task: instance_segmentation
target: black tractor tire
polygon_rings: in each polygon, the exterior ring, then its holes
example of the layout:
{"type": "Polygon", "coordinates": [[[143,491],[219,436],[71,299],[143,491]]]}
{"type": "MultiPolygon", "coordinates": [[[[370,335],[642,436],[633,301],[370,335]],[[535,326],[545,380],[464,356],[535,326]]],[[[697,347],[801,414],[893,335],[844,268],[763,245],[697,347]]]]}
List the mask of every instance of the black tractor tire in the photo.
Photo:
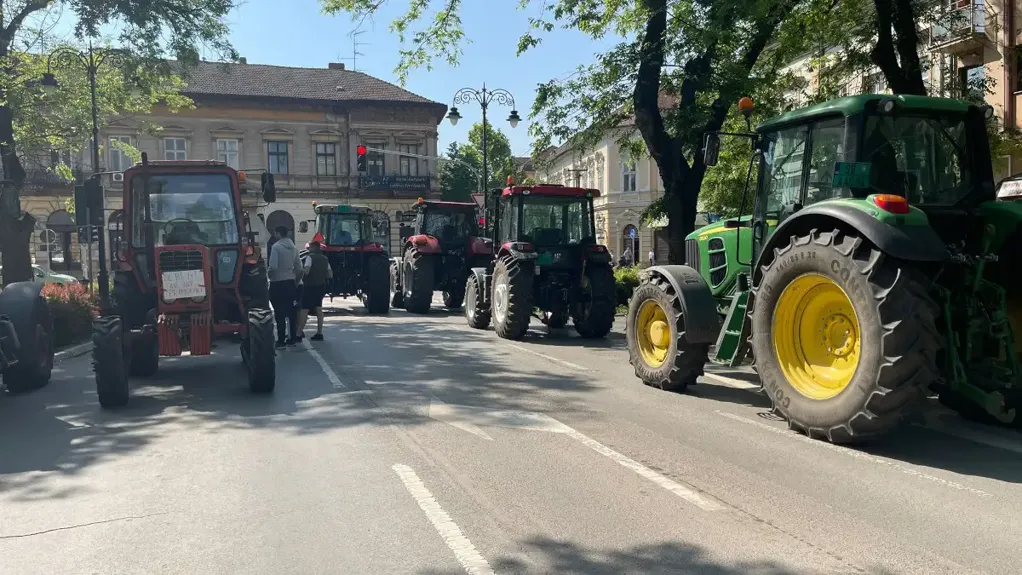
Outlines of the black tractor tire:
{"type": "MultiPolygon", "coordinates": [[[[926,390],[938,375],[937,354],[943,343],[936,326],[938,308],[928,294],[929,280],[908,264],[888,256],[861,237],[832,230],[812,231],[775,248],[773,259],[761,268],[762,274],[754,289],[751,344],[760,378],[776,412],[787,420],[790,428],[812,437],[836,443],[862,442],[884,435],[907,419],[921,406],[926,390]],[[797,347],[783,364],[788,370],[812,368],[813,362],[804,359],[808,345],[858,347],[855,367],[847,383],[813,392],[817,397],[801,392],[785,375],[775,345],[797,347]],[[789,305],[800,313],[811,312],[816,301],[805,298],[819,288],[808,284],[795,286],[789,296],[803,299],[782,301],[786,289],[797,280],[823,282],[822,288],[843,295],[845,304],[828,303],[810,322],[819,323],[822,342],[807,340],[797,332],[787,335],[773,327],[775,315],[792,329],[798,317],[787,323],[784,310],[789,305]],[[856,339],[829,340],[836,332],[858,324],[856,339]],[[847,303],[855,315],[853,322],[839,309],[847,303]]],[[[821,387],[816,375],[811,376],[814,384],[821,387]]]]}
{"type": "Polygon", "coordinates": [[[128,372],[129,376],[136,377],[150,377],[158,373],[160,355],[158,335],[154,333],[142,333],[132,338],[130,345],[130,354],[128,372]]]}
{"type": "Polygon", "coordinates": [[[549,328],[554,329],[562,329],[567,325],[568,315],[565,311],[544,311],[541,317],[541,322],[549,328]]]}
{"type": "Polygon", "coordinates": [[[401,267],[399,263],[395,262],[391,262],[390,267],[390,304],[392,308],[400,309],[404,307],[404,296],[402,287],[400,281],[401,267]]]}
{"type": "Polygon", "coordinates": [[[45,298],[41,294],[41,285],[33,282],[16,282],[9,285],[0,292],[0,314],[8,317],[21,344],[17,354],[17,364],[9,368],[2,376],[9,393],[19,393],[33,390],[44,386],[50,381],[54,360],[54,337],[52,316],[45,298]]]}
{"type": "Polygon", "coordinates": [[[390,267],[387,258],[382,255],[370,257],[366,263],[367,281],[364,303],[369,314],[385,314],[389,312],[390,302],[390,267]]]}
{"type": "Polygon", "coordinates": [[[98,317],[93,323],[93,367],[95,374],[97,395],[102,408],[115,408],[125,406],[129,399],[129,385],[127,364],[123,342],[122,321],[120,317],[112,315],[98,317]]]}
{"type": "Polygon", "coordinates": [[[142,291],[133,273],[117,271],[114,276],[113,286],[111,292],[111,298],[115,312],[121,319],[123,328],[128,330],[142,327],[146,322],[149,311],[156,307],[155,294],[147,294],[142,291]]]}
{"type": "Polygon", "coordinates": [[[458,282],[452,284],[448,289],[443,291],[442,295],[445,308],[452,310],[456,310],[461,308],[465,299],[465,292],[467,285],[464,283],[458,282]]]}
{"type": "Polygon", "coordinates": [[[475,329],[485,329],[489,326],[491,318],[491,309],[489,303],[484,300],[485,287],[476,274],[471,273],[466,281],[466,304],[464,310],[465,315],[468,325],[475,329]]]}
{"type": "MultiPolygon", "coordinates": [[[[686,323],[679,295],[668,281],[657,275],[642,279],[630,298],[626,320],[626,337],[630,362],[637,377],[646,384],[667,391],[682,392],[690,385],[694,385],[698,377],[704,374],[704,367],[708,361],[709,344],[694,344],[689,342],[686,336],[686,323]],[[664,338],[666,351],[662,362],[645,360],[645,356],[652,352],[650,343],[654,337],[649,333],[651,326],[638,326],[640,310],[647,309],[653,310],[655,305],[663,315],[663,322],[666,326],[666,331],[658,331],[658,335],[664,338]]],[[[657,330],[663,330],[664,326],[660,326],[657,330]]]]}
{"type": "Polygon", "coordinates": [[[246,308],[254,309],[257,308],[269,308],[269,288],[265,261],[261,260],[254,264],[244,264],[239,282],[239,291],[243,299],[246,303],[246,308]]]}
{"type": "Polygon", "coordinates": [[[402,286],[404,292],[405,308],[409,312],[419,314],[427,314],[430,310],[432,300],[434,284],[435,260],[432,256],[419,253],[417,250],[412,249],[406,252],[404,264],[408,272],[406,282],[402,286]]]}
{"type": "Polygon", "coordinates": [[[265,308],[258,308],[248,310],[248,333],[243,343],[248,351],[243,354],[247,371],[249,390],[254,393],[265,394],[272,393],[275,387],[276,371],[274,340],[275,335],[272,310],[265,308]]]}
{"type": "Polygon", "coordinates": [[[589,339],[604,338],[612,329],[616,310],[617,296],[617,290],[613,272],[610,267],[597,265],[586,267],[584,277],[588,282],[588,302],[580,302],[572,308],[572,319],[576,330],[581,337],[589,339]]]}
{"type": "Polygon", "coordinates": [[[496,263],[493,276],[491,303],[494,328],[498,336],[505,339],[518,340],[524,337],[529,327],[533,305],[534,263],[524,262],[510,256],[504,256],[496,263]]]}

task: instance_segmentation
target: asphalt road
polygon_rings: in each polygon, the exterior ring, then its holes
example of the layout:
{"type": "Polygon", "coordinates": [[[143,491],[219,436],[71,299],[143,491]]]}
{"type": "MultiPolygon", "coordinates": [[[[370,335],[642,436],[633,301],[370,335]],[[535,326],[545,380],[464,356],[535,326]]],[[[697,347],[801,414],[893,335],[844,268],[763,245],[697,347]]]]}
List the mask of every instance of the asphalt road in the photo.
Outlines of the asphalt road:
{"type": "Polygon", "coordinates": [[[165,360],[157,378],[136,382],[130,407],[114,412],[99,411],[88,356],[61,363],[50,386],[31,394],[0,398],[0,574],[39,573],[336,574],[639,573],[918,573],[923,574],[1022,573],[1018,550],[1022,525],[1022,435],[970,425],[940,411],[875,447],[851,450],[801,438],[770,415],[765,399],[750,389],[751,373],[716,371],[683,395],[646,388],[631,374],[620,326],[603,342],[582,342],[570,329],[551,334],[536,322],[526,340],[512,343],[467,327],[462,316],[437,309],[426,318],[395,310],[387,317],[367,317],[359,304],[339,302],[340,308],[328,317],[327,341],[279,353],[277,391],[271,398],[248,395],[235,343],[223,342],[213,357],[165,360]]]}

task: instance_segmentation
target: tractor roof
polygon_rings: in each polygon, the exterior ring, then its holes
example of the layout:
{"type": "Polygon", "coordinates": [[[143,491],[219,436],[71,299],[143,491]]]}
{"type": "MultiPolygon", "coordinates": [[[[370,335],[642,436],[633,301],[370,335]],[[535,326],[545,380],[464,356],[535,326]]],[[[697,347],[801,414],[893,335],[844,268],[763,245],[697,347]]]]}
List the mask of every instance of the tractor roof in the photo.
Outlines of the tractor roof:
{"type": "Polygon", "coordinates": [[[145,164],[135,164],[127,169],[126,173],[132,173],[150,170],[163,172],[172,171],[208,171],[212,169],[216,171],[236,171],[225,163],[213,160],[163,160],[159,161],[149,161],[145,164]]]}
{"type": "Polygon", "coordinates": [[[315,214],[327,214],[334,213],[343,214],[347,213],[360,214],[368,214],[372,212],[371,208],[367,206],[344,205],[328,204],[315,204],[314,208],[315,214]]]}
{"type": "Polygon", "coordinates": [[[458,209],[468,209],[475,210],[478,206],[473,202],[459,202],[432,200],[421,200],[416,203],[417,207],[441,208],[458,209]]]}
{"type": "Polygon", "coordinates": [[[502,196],[522,195],[555,196],[582,197],[599,197],[601,192],[597,189],[592,189],[576,187],[570,187],[554,184],[544,184],[533,186],[513,186],[503,189],[502,196]]]}
{"type": "Polygon", "coordinates": [[[866,94],[839,98],[791,111],[765,121],[757,127],[757,131],[764,131],[771,130],[783,125],[795,123],[804,123],[817,118],[837,115],[848,116],[864,111],[872,102],[894,98],[903,109],[932,112],[963,113],[969,110],[970,104],[961,100],[910,95],[889,95],[866,94]]]}

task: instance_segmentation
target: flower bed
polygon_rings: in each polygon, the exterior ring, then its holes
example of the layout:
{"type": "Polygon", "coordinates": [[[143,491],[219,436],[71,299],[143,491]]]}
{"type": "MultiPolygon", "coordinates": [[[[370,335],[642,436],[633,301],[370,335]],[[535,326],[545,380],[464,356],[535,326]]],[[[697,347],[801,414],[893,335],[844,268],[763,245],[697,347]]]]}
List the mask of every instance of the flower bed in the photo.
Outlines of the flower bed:
{"type": "Polygon", "coordinates": [[[41,291],[48,303],[54,326],[54,344],[58,349],[81,341],[89,337],[92,330],[92,321],[96,317],[98,309],[98,302],[94,293],[90,293],[83,285],[77,283],[68,285],[46,284],[41,291]]]}

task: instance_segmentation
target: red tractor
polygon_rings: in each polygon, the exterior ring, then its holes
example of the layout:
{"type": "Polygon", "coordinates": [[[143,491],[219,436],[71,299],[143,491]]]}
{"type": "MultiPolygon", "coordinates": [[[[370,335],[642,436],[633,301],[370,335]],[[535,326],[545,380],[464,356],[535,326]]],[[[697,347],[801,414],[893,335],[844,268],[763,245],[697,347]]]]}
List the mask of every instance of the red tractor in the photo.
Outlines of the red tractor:
{"type": "Polygon", "coordinates": [[[443,291],[444,306],[450,309],[460,308],[464,300],[466,280],[471,268],[489,266],[493,257],[492,240],[480,236],[475,203],[426,201],[420,198],[414,207],[417,213],[413,233],[403,242],[402,255],[391,260],[391,304],[413,313],[428,313],[434,291],[443,291]]]}
{"type": "MultiPolygon", "coordinates": [[[[331,299],[336,296],[344,297],[355,296],[362,300],[369,314],[386,314],[389,310],[388,270],[387,255],[383,245],[375,235],[372,220],[373,209],[364,206],[330,205],[314,203],[316,233],[313,240],[320,242],[322,252],[329,260],[333,277],[328,287],[327,294],[331,299]]],[[[308,243],[299,255],[303,258],[308,254],[308,243]]]]}
{"type": "Polygon", "coordinates": [[[473,268],[467,280],[465,313],[469,326],[483,330],[490,324],[491,312],[496,333],[502,338],[519,339],[526,335],[534,309],[540,311],[543,322],[552,328],[563,328],[570,316],[577,332],[584,338],[603,338],[612,328],[616,307],[616,288],[608,249],[595,241],[593,198],[599,195],[599,190],[544,184],[533,186],[513,186],[487,194],[485,203],[494,245],[500,246],[491,266],[473,268]]]}
{"type": "MultiPolygon", "coordinates": [[[[125,406],[129,397],[129,376],[152,376],[158,369],[160,356],[179,356],[186,350],[192,355],[210,355],[216,336],[240,335],[242,360],[246,364],[251,392],[271,393],[275,385],[275,362],[273,321],[268,302],[268,288],[265,263],[241,203],[245,174],[216,161],[149,161],[144,153],[141,163],[124,171],[124,238],[114,276],[110,308],[94,322],[94,365],[99,403],[104,407],[125,406]]],[[[276,200],[272,174],[262,175],[262,196],[267,203],[276,200]]]]}

